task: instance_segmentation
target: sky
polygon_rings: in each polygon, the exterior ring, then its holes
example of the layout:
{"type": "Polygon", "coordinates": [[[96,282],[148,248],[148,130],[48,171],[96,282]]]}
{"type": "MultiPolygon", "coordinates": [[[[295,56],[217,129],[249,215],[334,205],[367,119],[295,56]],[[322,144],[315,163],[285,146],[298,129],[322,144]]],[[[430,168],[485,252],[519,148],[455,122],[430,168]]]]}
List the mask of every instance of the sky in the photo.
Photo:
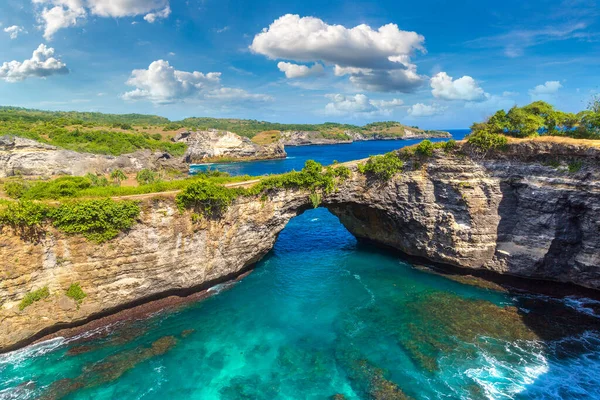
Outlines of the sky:
{"type": "Polygon", "coordinates": [[[0,105],[42,109],[157,114],[174,120],[190,117],[244,118],[289,123],[341,122],[361,125],[369,122],[394,120],[428,129],[464,129],[501,109],[544,99],[563,111],[582,111],[593,94],[600,92],[600,3],[594,0],[574,0],[436,1],[236,0],[4,0],[0,1],[0,105]]]}

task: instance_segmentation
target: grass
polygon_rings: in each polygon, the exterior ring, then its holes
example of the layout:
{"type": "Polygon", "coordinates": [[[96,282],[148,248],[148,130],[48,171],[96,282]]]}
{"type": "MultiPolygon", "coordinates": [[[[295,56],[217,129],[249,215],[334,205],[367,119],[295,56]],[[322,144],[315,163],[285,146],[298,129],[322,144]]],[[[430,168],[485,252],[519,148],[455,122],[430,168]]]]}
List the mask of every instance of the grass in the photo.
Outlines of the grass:
{"type": "Polygon", "coordinates": [[[86,296],[87,298],[87,295],[82,289],[79,283],[72,283],[66,292],[66,296],[72,299],[78,303],[81,303],[86,296]]]}
{"type": "Polygon", "coordinates": [[[25,295],[25,296],[22,300],[19,305],[19,310],[23,310],[35,302],[42,300],[46,298],[50,295],[48,287],[47,286],[31,292],[25,295]]]}

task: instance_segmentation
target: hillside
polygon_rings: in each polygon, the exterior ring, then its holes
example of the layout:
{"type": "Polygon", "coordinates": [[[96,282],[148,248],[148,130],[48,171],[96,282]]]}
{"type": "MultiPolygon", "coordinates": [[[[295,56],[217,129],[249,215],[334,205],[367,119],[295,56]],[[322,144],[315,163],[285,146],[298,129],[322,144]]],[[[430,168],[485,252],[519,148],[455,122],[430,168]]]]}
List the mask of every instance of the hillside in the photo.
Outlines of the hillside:
{"type": "MultiPolygon", "coordinates": [[[[295,132],[305,133],[313,143],[340,143],[356,140],[395,139],[416,134],[418,137],[447,136],[444,132],[422,130],[417,127],[408,127],[393,121],[372,123],[364,126],[337,123],[309,124],[285,124],[254,120],[203,118],[196,117],[175,121],[159,116],[138,114],[106,114],[93,112],[61,111],[54,112],[14,107],[0,107],[0,136],[8,134],[15,135],[71,150],[109,155],[120,155],[143,149],[166,151],[174,155],[182,155],[186,148],[179,143],[172,143],[171,139],[185,130],[204,131],[215,129],[232,132],[251,139],[261,145],[273,143],[281,139],[281,132],[291,132],[293,138],[295,132]],[[413,134],[407,136],[407,130],[413,134]]],[[[290,139],[287,145],[296,145],[294,139],[290,139]]]]}

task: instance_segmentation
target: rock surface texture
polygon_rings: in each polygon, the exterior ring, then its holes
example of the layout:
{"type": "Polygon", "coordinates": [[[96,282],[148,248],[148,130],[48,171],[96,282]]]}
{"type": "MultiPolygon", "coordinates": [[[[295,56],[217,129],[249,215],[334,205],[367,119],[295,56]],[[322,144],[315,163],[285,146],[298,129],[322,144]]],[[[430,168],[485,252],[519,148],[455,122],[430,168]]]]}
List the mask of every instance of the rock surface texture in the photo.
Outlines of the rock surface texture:
{"type": "Polygon", "coordinates": [[[181,169],[184,165],[180,159],[176,159],[165,153],[146,150],[138,151],[134,153],[120,156],[109,156],[78,152],[62,149],[32,140],[13,136],[1,136],[0,141],[0,177],[6,177],[18,175],[27,176],[43,176],[66,175],[82,176],[87,173],[104,174],[116,169],[121,169],[127,173],[132,173],[144,169],[156,169],[162,166],[181,169]]]}
{"type": "Polygon", "coordinates": [[[356,141],[387,140],[400,140],[417,139],[440,138],[451,138],[451,134],[443,131],[426,131],[403,127],[401,133],[388,134],[377,132],[365,133],[347,130],[342,133],[347,138],[336,137],[332,135],[324,136],[321,132],[315,131],[287,131],[281,132],[281,142],[286,146],[324,145],[333,144],[349,144],[356,141]]]}
{"type": "MultiPolygon", "coordinates": [[[[436,152],[433,157],[406,164],[405,170],[389,181],[376,180],[355,171],[334,193],[323,198],[323,205],[333,212],[354,235],[433,261],[469,269],[489,270],[502,274],[572,283],[600,290],[600,196],[599,149],[543,143],[514,143],[504,152],[482,157],[436,152]]],[[[48,233],[40,243],[25,242],[6,227],[0,235],[0,351],[23,345],[45,333],[76,324],[152,299],[188,290],[192,291],[236,276],[262,258],[272,247],[279,233],[291,218],[310,207],[309,191],[299,190],[272,190],[265,199],[242,197],[237,199],[219,219],[192,222],[191,214],[178,212],[172,196],[153,195],[143,200],[140,220],[130,231],[107,243],[98,245],[77,236],[69,236],[48,228],[48,233]],[[47,286],[51,296],[19,311],[19,303],[28,292],[47,286]],[[75,308],[63,298],[71,283],[79,283],[88,296],[75,308]]]]}
{"type": "Polygon", "coordinates": [[[211,130],[193,132],[189,131],[178,134],[173,140],[177,142],[182,142],[188,144],[188,149],[184,157],[186,163],[197,163],[215,161],[222,159],[251,160],[285,158],[286,154],[282,143],[275,143],[263,146],[256,144],[246,137],[242,137],[232,132],[209,129],[211,130]]]}

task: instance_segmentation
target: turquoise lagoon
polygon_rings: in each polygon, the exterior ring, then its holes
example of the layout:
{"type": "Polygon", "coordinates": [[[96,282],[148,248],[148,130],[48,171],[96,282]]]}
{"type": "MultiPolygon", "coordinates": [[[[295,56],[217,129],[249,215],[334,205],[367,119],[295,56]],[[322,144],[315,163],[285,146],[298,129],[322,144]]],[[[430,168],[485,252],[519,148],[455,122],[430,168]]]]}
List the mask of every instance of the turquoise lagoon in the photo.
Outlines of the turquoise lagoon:
{"type": "MultiPolygon", "coordinates": [[[[223,284],[212,289],[212,297],[174,310],[160,312],[145,320],[119,323],[73,340],[60,338],[0,356],[0,399],[66,398],[71,399],[323,399],[600,399],[600,302],[573,296],[557,298],[513,290],[499,291],[466,285],[410,263],[399,255],[356,241],[329,211],[319,208],[295,217],[282,232],[272,252],[256,266],[254,272],[235,284],[223,284]]],[[[312,147],[315,152],[328,150],[312,147]]]]}

